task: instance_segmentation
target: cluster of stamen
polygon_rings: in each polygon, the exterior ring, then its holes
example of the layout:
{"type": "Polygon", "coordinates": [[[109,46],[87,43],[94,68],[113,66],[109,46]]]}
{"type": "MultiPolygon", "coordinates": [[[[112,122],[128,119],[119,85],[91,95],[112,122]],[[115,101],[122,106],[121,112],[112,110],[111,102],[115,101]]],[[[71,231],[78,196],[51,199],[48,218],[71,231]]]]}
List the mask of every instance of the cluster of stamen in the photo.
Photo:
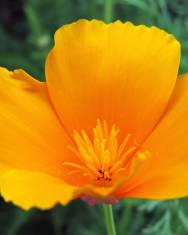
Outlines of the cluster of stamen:
{"type": "Polygon", "coordinates": [[[119,130],[113,125],[110,131],[105,121],[102,122],[98,120],[93,132],[93,140],[92,142],[83,129],[80,134],[76,131],[74,131],[74,139],[76,143],[77,147],[68,146],[69,149],[74,152],[79,159],[79,163],[68,162],[64,162],[64,165],[70,167],[69,175],[77,174],[81,174],[86,177],[95,182],[103,185],[109,184],[112,180],[116,178],[120,175],[125,175],[129,167],[129,175],[132,172],[140,160],[142,161],[146,159],[146,155],[143,153],[137,153],[137,157],[132,162],[130,167],[131,156],[136,152],[137,146],[136,144],[130,147],[129,143],[131,135],[128,134],[119,146],[117,137],[119,130]]]}

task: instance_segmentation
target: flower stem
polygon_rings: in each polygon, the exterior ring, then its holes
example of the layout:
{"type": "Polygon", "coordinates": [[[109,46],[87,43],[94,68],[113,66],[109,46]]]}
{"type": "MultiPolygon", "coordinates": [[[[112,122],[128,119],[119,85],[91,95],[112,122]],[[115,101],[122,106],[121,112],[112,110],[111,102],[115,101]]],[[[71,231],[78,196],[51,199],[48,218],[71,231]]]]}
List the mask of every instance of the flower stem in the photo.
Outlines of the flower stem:
{"type": "Polygon", "coordinates": [[[115,0],[104,0],[104,20],[106,23],[110,23],[112,21],[113,15],[113,1],[115,0]]]}
{"type": "Polygon", "coordinates": [[[106,225],[108,233],[108,235],[116,235],[115,225],[113,215],[112,205],[109,205],[103,204],[104,213],[106,225]]]}

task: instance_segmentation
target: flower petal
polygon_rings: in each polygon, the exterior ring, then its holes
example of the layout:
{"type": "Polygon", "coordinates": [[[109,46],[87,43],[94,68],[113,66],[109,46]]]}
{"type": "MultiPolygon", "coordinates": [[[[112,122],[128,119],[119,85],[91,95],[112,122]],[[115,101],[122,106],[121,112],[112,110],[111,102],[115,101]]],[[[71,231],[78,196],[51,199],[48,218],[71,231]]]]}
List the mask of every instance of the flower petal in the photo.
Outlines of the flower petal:
{"type": "Polygon", "coordinates": [[[6,201],[11,201],[15,204],[27,210],[33,207],[37,207],[41,209],[48,209],[52,207],[57,203],[60,203],[64,205],[68,203],[69,201],[73,199],[73,195],[74,187],[68,185],[58,178],[53,177],[47,174],[42,173],[23,170],[13,169],[4,174],[0,178],[0,188],[2,196],[4,197],[6,201]]]}
{"type": "Polygon", "coordinates": [[[81,20],[77,22],[63,27],[58,30],[55,35],[55,46],[50,53],[47,59],[46,68],[47,83],[50,95],[55,108],[65,126],[72,135],[74,129],[78,130],[83,129],[90,135],[96,125],[96,119],[106,120],[109,126],[114,124],[120,129],[120,133],[124,138],[129,132],[133,135],[134,139],[141,142],[151,131],[160,117],[169,99],[175,84],[179,64],[180,50],[179,44],[174,37],[155,27],[135,26],[130,23],[121,23],[120,21],[107,25],[100,21],[95,20],[91,21],[81,20]]]}
{"type": "Polygon", "coordinates": [[[150,151],[151,157],[139,170],[135,176],[121,188],[120,188],[116,194],[120,197],[126,197],[124,196],[132,197],[156,199],[165,199],[176,198],[188,195],[188,74],[179,77],[177,81],[176,87],[167,109],[162,119],[151,135],[142,146],[142,150],[146,149],[150,151]]]}
{"type": "Polygon", "coordinates": [[[23,169],[27,169],[45,172],[51,174],[62,177],[62,163],[68,157],[70,161],[71,155],[67,147],[70,141],[60,123],[49,101],[48,95],[45,83],[38,82],[32,78],[22,70],[18,70],[11,72],[3,68],[0,68],[0,131],[1,129],[0,138],[0,165],[8,167],[23,169]]]}

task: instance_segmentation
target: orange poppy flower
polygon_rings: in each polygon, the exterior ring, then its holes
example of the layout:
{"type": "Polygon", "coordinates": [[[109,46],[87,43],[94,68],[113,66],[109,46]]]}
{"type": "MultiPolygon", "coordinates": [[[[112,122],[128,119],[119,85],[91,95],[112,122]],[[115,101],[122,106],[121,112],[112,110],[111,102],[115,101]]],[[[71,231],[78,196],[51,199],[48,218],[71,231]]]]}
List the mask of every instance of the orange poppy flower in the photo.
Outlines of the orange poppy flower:
{"type": "Polygon", "coordinates": [[[43,209],[52,207],[56,203],[66,204],[77,197],[90,202],[100,201],[111,203],[126,197],[158,199],[165,199],[181,197],[188,194],[188,75],[177,76],[180,57],[180,45],[174,37],[155,27],[135,26],[129,22],[125,23],[118,21],[108,24],[95,20],[79,20],[78,22],[64,26],[55,33],[55,45],[49,54],[46,61],[46,82],[39,82],[22,70],[9,71],[4,68],[0,69],[0,190],[6,201],[10,201],[25,209],[35,206],[43,209]]]}

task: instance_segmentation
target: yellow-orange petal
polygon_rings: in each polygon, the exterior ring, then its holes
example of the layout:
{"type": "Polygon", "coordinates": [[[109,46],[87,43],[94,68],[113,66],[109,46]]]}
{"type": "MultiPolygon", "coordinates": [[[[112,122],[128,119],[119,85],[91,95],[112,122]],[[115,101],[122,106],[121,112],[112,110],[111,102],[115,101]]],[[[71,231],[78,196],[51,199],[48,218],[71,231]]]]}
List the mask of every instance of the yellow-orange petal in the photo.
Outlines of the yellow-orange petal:
{"type": "Polygon", "coordinates": [[[26,210],[30,209],[32,207],[36,207],[42,209],[48,209],[52,207],[57,203],[62,203],[60,204],[66,205],[69,201],[73,199],[74,187],[67,184],[60,179],[49,175],[44,173],[24,170],[13,169],[0,176],[0,187],[1,193],[4,198],[7,202],[10,201],[16,205],[26,210]]]}
{"type": "Polygon", "coordinates": [[[22,70],[18,70],[11,72],[3,68],[0,68],[0,167],[3,166],[15,168],[32,170],[44,172],[61,177],[62,173],[63,162],[67,158],[71,158],[71,154],[66,145],[71,143],[63,129],[50,103],[45,83],[42,83],[32,78],[22,70]]]}
{"type": "Polygon", "coordinates": [[[162,119],[153,132],[143,145],[141,149],[147,149],[151,155],[150,159],[140,167],[136,175],[120,189],[115,193],[120,197],[131,197],[157,199],[166,199],[182,197],[188,195],[188,73],[179,77],[173,95],[166,111],[162,119]]]}
{"type": "Polygon", "coordinates": [[[46,73],[48,89],[54,106],[62,121],[71,134],[74,130],[84,129],[90,136],[97,119],[105,120],[110,127],[114,123],[120,130],[120,134],[123,138],[129,133],[133,134],[133,139],[140,143],[151,131],[156,124],[165,108],[170,97],[176,81],[180,55],[180,48],[179,44],[174,37],[155,27],[135,26],[129,22],[125,23],[118,21],[107,25],[100,21],[94,20],[90,21],[84,20],[79,20],[78,22],[64,26],[55,33],[55,45],[48,57],[46,63],[46,73]]]}

